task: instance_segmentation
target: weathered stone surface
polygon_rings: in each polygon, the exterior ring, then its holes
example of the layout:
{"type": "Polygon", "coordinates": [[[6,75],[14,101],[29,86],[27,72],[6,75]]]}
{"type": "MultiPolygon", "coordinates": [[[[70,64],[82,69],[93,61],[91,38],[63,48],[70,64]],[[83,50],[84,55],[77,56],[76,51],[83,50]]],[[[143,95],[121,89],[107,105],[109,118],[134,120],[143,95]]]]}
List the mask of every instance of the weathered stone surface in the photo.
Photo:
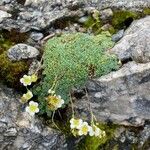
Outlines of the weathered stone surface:
{"type": "Polygon", "coordinates": [[[150,3],[149,0],[112,0],[96,0],[98,1],[92,0],[82,0],[84,1],[76,0],[63,0],[59,1],[53,0],[54,1],[44,0],[26,0],[24,6],[22,1],[18,0],[14,0],[7,4],[3,2],[2,5],[1,3],[3,9],[5,5],[6,7],[11,8],[12,15],[12,19],[7,19],[2,23],[0,23],[0,28],[10,30],[13,28],[18,29],[22,32],[26,32],[32,30],[40,30],[46,29],[53,25],[54,22],[58,20],[63,20],[64,18],[75,17],[80,17],[84,15],[86,11],[89,11],[93,9],[97,9],[101,11],[105,9],[110,12],[108,17],[105,10],[102,16],[102,19],[107,19],[112,16],[112,12],[107,8],[116,9],[125,9],[130,10],[141,11],[145,8],[146,8],[150,7],[150,3]]]}
{"type": "MultiPolygon", "coordinates": [[[[87,86],[89,93],[90,103],[92,110],[98,121],[103,121],[104,122],[111,121],[118,124],[136,126],[140,126],[144,124],[145,120],[150,120],[150,84],[150,63],[142,64],[137,64],[134,62],[129,62],[129,63],[125,65],[119,70],[115,72],[113,72],[105,76],[103,76],[98,79],[93,80],[88,82],[87,86]]],[[[85,117],[89,117],[89,103],[86,97],[81,100],[76,100],[74,106],[75,104],[75,108],[80,116],[85,117]]]]}
{"type": "Polygon", "coordinates": [[[18,44],[14,46],[9,49],[7,54],[10,60],[17,61],[24,59],[35,58],[39,55],[39,51],[35,48],[31,46],[24,44],[18,44]]]}
{"type": "Polygon", "coordinates": [[[113,11],[109,8],[107,9],[105,9],[100,12],[100,17],[103,22],[107,22],[109,19],[110,21],[113,15],[113,11]]]}
{"type": "Polygon", "coordinates": [[[119,31],[115,34],[113,35],[112,36],[112,41],[117,42],[123,37],[124,33],[124,29],[119,31]]]}
{"type": "MultiPolygon", "coordinates": [[[[88,3],[90,6],[94,6],[99,9],[99,10],[108,8],[119,9],[126,9],[130,10],[141,11],[142,9],[150,6],[150,1],[148,0],[89,0],[88,3]]],[[[86,1],[87,3],[87,0],[83,0],[86,1]]]]}
{"type": "Polygon", "coordinates": [[[10,30],[13,28],[18,29],[22,32],[26,32],[32,30],[36,30],[40,31],[44,29],[49,28],[56,20],[61,19],[68,17],[72,17],[81,16],[82,12],[83,13],[80,9],[80,2],[78,3],[72,3],[63,1],[58,3],[57,1],[50,1],[47,0],[43,1],[29,1],[24,4],[29,6],[18,5],[18,3],[14,1],[10,5],[12,9],[13,17],[10,19],[5,20],[1,25],[0,23],[0,27],[4,29],[10,30]],[[76,10],[70,10],[76,7],[76,10]]]}
{"type": "Polygon", "coordinates": [[[45,36],[43,34],[39,32],[40,33],[36,32],[32,32],[30,36],[32,40],[33,38],[34,41],[38,41],[40,40],[45,36]]]}
{"type": "Polygon", "coordinates": [[[144,127],[144,128],[140,134],[139,135],[140,139],[139,137],[139,149],[142,149],[142,146],[144,146],[144,149],[148,149],[150,146],[150,142],[149,144],[150,138],[150,124],[146,124],[144,127]]]}
{"type": "Polygon", "coordinates": [[[124,36],[114,47],[115,48],[112,48],[111,52],[116,54],[122,61],[127,60],[131,58],[135,61],[141,63],[143,63],[150,62],[150,47],[149,43],[150,39],[150,16],[148,16],[144,18],[133,22],[129,28],[125,31],[124,36]]]}
{"type": "Polygon", "coordinates": [[[34,119],[30,118],[29,115],[22,111],[25,109],[20,105],[19,98],[20,96],[15,93],[12,89],[9,89],[1,85],[0,86],[0,111],[1,109],[0,116],[0,149],[3,150],[20,150],[24,149],[45,150],[65,150],[67,149],[66,145],[65,138],[62,134],[48,127],[42,123],[42,120],[36,118],[34,119]]]}
{"type": "Polygon", "coordinates": [[[0,10],[0,23],[5,19],[11,17],[11,14],[8,13],[4,11],[0,10]]]}

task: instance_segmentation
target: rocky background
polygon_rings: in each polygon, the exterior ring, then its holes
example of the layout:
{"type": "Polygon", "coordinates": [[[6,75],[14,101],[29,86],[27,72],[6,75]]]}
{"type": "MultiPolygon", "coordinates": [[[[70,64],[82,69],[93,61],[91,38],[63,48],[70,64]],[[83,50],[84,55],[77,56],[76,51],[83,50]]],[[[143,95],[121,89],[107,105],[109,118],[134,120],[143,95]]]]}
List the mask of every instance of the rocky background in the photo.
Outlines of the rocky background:
{"type": "MultiPolygon", "coordinates": [[[[22,61],[24,68],[31,74],[38,65],[38,61],[42,54],[42,47],[47,40],[48,39],[66,32],[83,32],[92,34],[92,30],[83,26],[84,23],[88,20],[88,16],[97,11],[101,14],[100,19],[102,23],[101,30],[108,30],[113,27],[114,32],[112,36],[112,40],[117,43],[109,52],[117,55],[123,65],[119,70],[91,81],[88,81],[86,85],[90,101],[82,90],[76,91],[78,96],[74,103],[76,113],[86,119],[90,117],[88,109],[89,105],[90,105],[98,121],[108,124],[116,124],[117,127],[113,134],[113,137],[104,144],[100,145],[98,149],[107,150],[113,149],[126,150],[149,150],[150,146],[150,47],[149,43],[150,39],[150,0],[61,0],[53,1],[45,0],[0,0],[0,34],[4,36],[6,39],[10,39],[10,44],[7,40],[8,49],[6,52],[7,57],[12,61],[22,61]],[[128,11],[133,11],[135,14],[128,17],[119,25],[113,26],[113,21],[116,10],[120,13],[125,10],[128,11]]],[[[64,134],[46,125],[41,118],[37,118],[31,121],[23,111],[24,109],[19,102],[20,94],[15,90],[0,83],[0,150],[68,150],[77,149],[76,145],[80,145],[83,139],[70,139],[64,134]]],[[[0,61],[0,70],[2,74],[3,61],[5,64],[3,56],[0,61]]],[[[3,43],[1,48],[0,46],[0,55],[7,47],[3,43]]],[[[4,76],[2,76],[1,80],[3,80],[4,76]]]]}

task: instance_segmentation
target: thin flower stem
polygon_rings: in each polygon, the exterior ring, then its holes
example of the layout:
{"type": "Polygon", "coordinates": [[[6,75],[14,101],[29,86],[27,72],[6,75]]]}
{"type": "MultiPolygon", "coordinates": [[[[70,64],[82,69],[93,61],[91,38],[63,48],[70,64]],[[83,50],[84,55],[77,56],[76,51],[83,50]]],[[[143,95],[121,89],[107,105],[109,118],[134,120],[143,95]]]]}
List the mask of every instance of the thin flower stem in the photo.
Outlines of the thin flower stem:
{"type": "Polygon", "coordinates": [[[74,107],[72,99],[71,94],[68,95],[70,95],[70,99],[72,111],[72,118],[76,117],[75,116],[74,107]]]}
{"type": "Polygon", "coordinates": [[[44,55],[42,55],[42,56],[39,63],[38,67],[35,72],[34,74],[38,74],[37,73],[40,69],[42,65],[42,60],[43,62],[44,55]]]}
{"type": "Polygon", "coordinates": [[[27,86],[26,87],[27,92],[29,90],[27,86]]]}
{"type": "Polygon", "coordinates": [[[56,128],[60,131],[61,131],[54,121],[55,110],[52,114],[52,122],[56,128]]]}
{"type": "Polygon", "coordinates": [[[85,87],[86,94],[87,100],[88,98],[89,105],[89,109],[91,117],[91,124],[94,124],[94,118],[96,121],[96,118],[93,113],[92,110],[90,102],[90,100],[87,89],[85,87]]]}

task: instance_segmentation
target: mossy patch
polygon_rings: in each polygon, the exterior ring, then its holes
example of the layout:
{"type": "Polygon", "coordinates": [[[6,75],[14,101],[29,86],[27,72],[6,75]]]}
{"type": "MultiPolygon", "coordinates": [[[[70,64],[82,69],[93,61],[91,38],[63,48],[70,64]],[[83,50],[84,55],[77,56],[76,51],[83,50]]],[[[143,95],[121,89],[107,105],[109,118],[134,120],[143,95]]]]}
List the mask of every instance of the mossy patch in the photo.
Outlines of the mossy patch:
{"type": "Polygon", "coordinates": [[[5,83],[9,86],[14,87],[18,87],[20,84],[19,80],[22,75],[28,71],[29,63],[26,61],[20,61],[18,62],[10,61],[8,57],[7,56],[7,50],[12,46],[18,43],[24,42],[28,38],[27,34],[23,33],[19,33],[18,31],[14,30],[13,30],[10,32],[5,30],[1,30],[3,31],[0,31],[0,80],[5,83]]]}
{"type": "Polygon", "coordinates": [[[98,34],[102,31],[101,28],[102,24],[100,20],[99,21],[94,19],[92,16],[89,16],[87,20],[84,24],[83,26],[87,29],[91,29],[94,34],[98,34]]]}
{"type": "Polygon", "coordinates": [[[95,10],[91,15],[89,15],[87,20],[83,25],[85,28],[90,29],[91,29],[94,34],[96,35],[101,33],[102,32],[101,28],[102,26],[102,22],[100,18],[100,14],[99,11],[95,10]]]}
{"type": "Polygon", "coordinates": [[[143,13],[145,15],[150,15],[150,8],[144,8],[143,13]]]}
{"type": "Polygon", "coordinates": [[[77,148],[77,150],[99,150],[99,147],[103,144],[104,144],[108,141],[112,139],[114,135],[114,133],[117,127],[117,125],[110,125],[112,126],[105,124],[100,124],[98,125],[100,129],[104,130],[106,132],[106,136],[102,138],[94,137],[87,136],[82,140],[81,141],[78,145],[77,148]]]}
{"type": "Polygon", "coordinates": [[[115,10],[113,15],[112,22],[113,23],[111,23],[114,28],[119,30],[119,29],[128,27],[132,21],[139,18],[140,17],[139,13],[131,11],[127,11],[126,9],[126,11],[118,10],[116,12],[115,10]]]}
{"type": "Polygon", "coordinates": [[[22,76],[22,75],[28,71],[29,64],[28,63],[24,61],[14,62],[10,61],[8,57],[7,58],[7,54],[6,52],[2,52],[4,53],[0,54],[0,77],[1,81],[12,87],[16,87],[20,84],[19,80],[22,76]]]}

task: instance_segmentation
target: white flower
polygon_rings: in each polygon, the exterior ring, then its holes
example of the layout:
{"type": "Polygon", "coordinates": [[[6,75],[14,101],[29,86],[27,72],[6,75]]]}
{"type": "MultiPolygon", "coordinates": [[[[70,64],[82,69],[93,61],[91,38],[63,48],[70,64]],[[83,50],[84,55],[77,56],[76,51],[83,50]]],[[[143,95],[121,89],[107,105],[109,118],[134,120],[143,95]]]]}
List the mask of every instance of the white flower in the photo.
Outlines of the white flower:
{"type": "Polygon", "coordinates": [[[50,89],[48,91],[49,94],[54,95],[55,93],[56,92],[50,89]]]}
{"type": "Polygon", "coordinates": [[[64,103],[64,101],[61,97],[61,96],[58,95],[57,97],[59,100],[59,101],[56,106],[58,107],[56,108],[61,108],[64,103]]]}
{"type": "Polygon", "coordinates": [[[101,134],[103,137],[106,136],[106,132],[104,131],[102,131],[101,134]]]}
{"type": "Polygon", "coordinates": [[[34,114],[39,112],[38,103],[33,101],[30,101],[29,104],[30,105],[26,107],[26,112],[27,112],[32,116],[34,116],[34,114]]]}
{"type": "Polygon", "coordinates": [[[32,74],[34,75],[31,75],[31,80],[32,82],[36,82],[38,80],[38,76],[36,74],[32,74]]]}
{"type": "Polygon", "coordinates": [[[70,121],[70,128],[73,129],[80,129],[83,122],[81,119],[76,119],[72,118],[70,121]]]}
{"type": "Polygon", "coordinates": [[[47,101],[49,109],[54,110],[59,109],[57,108],[61,108],[64,103],[64,100],[60,97],[62,96],[58,96],[54,95],[53,96],[49,96],[47,97],[47,101]]]}
{"type": "Polygon", "coordinates": [[[31,81],[31,76],[24,75],[23,78],[20,79],[20,82],[25,86],[31,85],[32,79],[31,81]]]}
{"type": "Polygon", "coordinates": [[[98,136],[101,137],[102,135],[102,130],[101,130],[97,127],[95,127],[95,136],[98,137],[98,136]]]}
{"type": "Polygon", "coordinates": [[[87,135],[90,129],[90,127],[87,122],[83,122],[80,128],[78,133],[80,136],[83,135],[87,135]]]}
{"type": "Polygon", "coordinates": [[[21,102],[25,103],[26,102],[32,98],[33,96],[32,92],[30,90],[29,89],[25,95],[24,93],[22,97],[21,98],[21,102]]]}
{"type": "Polygon", "coordinates": [[[94,136],[102,138],[100,137],[105,136],[105,131],[103,131],[99,128],[97,126],[93,125],[94,126],[90,127],[89,134],[90,136],[94,136]]]}
{"type": "Polygon", "coordinates": [[[89,130],[89,134],[90,136],[94,136],[95,133],[92,127],[90,125],[89,130]]]}

